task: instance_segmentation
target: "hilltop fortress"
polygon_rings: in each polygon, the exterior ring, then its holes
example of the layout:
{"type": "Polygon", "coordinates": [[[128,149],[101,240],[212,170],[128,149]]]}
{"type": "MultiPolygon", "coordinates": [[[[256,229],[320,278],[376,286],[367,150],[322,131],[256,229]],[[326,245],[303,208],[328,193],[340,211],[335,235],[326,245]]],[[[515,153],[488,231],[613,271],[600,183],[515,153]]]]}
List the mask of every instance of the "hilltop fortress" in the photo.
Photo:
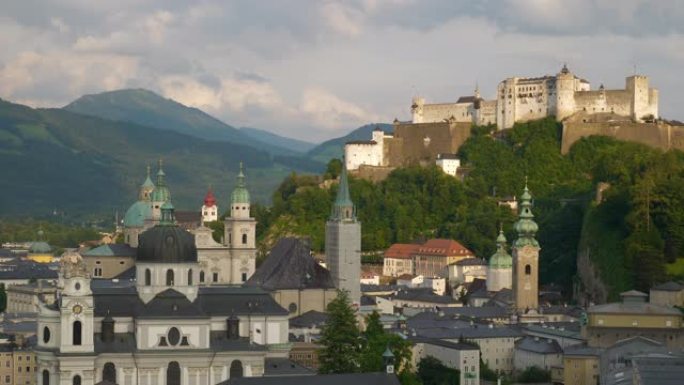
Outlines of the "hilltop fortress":
{"type": "Polygon", "coordinates": [[[607,89],[601,84],[597,90],[592,90],[589,82],[574,74],[564,65],[557,74],[531,78],[511,77],[500,82],[497,88],[496,99],[486,100],[481,97],[478,86],[472,96],[462,96],[454,103],[426,103],[423,97],[414,97],[410,108],[411,122],[401,122],[395,119],[393,134],[387,134],[378,129],[374,131],[370,140],[349,142],[345,146],[345,160],[347,169],[363,177],[380,179],[395,167],[433,164],[443,154],[455,154],[469,136],[472,125],[496,125],[497,131],[512,128],[514,123],[540,119],[553,116],[564,124],[562,151],[567,152],[572,144],[581,137],[592,135],[607,135],[619,139],[636,141],[663,149],[684,148],[684,129],[659,121],[658,90],[650,87],[648,76],[634,75],[626,77],[625,89],[607,89]]]}

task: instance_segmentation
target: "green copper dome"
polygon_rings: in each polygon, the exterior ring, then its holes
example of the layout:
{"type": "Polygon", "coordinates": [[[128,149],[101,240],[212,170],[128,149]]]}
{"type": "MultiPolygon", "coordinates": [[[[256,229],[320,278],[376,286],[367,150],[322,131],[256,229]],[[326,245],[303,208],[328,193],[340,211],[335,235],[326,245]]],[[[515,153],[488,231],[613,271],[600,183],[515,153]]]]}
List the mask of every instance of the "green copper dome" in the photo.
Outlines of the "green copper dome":
{"type": "Polygon", "coordinates": [[[502,230],[501,229],[497,238],[497,250],[491,257],[489,261],[489,268],[498,269],[512,268],[512,258],[510,254],[506,251],[506,245],[507,241],[502,230]]]}
{"type": "Polygon", "coordinates": [[[517,247],[530,246],[539,247],[539,243],[535,238],[536,233],[538,230],[538,226],[534,220],[533,221],[534,216],[531,211],[532,206],[531,201],[532,197],[526,183],[523,194],[521,195],[520,210],[518,220],[515,224],[515,228],[518,234],[518,238],[514,244],[517,247]]]}
{"type": "Polygon", "coordinates": [[[154,202],[164,202],[169,201],[171,197],[169,189],[166,185],[165,178],[165,174],[162,167],[162,159],[159,162],[159,169],[157,173],[157,179],[156,186],[153,192],[152,191],[152,196],[151,200],[154,202]]]}
{"type": "Polygon", "coordinates": [[[243,170],[243,165],[240,161],[240,169],[237,178],[237,186],[233,191],[231,195],[231,204],[250,204],[250,195],[246,187],[245,176],[243,170]]]}
{"type": "Polygon", "coordinates": [[[124,227],[143,227],[146,219],[151,218],[152,213],[150,203],[143,201],[136,201],[126,212],[123,221],[124,227]]]}
{"type": "Polygon", "coordinates": [[[29,248],[29,252],[32,253],[42,254],[51,252],[52,248],[51,247],[47,242],[42,241],[32,242],[29,248]]]}

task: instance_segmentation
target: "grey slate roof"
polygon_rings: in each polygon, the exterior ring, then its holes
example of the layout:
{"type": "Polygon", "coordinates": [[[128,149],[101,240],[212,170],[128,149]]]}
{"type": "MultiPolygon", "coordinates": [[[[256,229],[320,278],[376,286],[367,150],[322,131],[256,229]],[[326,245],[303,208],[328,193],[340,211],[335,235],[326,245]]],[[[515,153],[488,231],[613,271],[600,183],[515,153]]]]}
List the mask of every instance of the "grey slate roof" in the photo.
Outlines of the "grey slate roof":
{"type": "Polygon", "coordinates": [[[413,289],[401,289],[395,294],[391,296],[391,299],[394,299],[406,301],[412,301],[429,303],[440,304],[454,304],[458,302],[450,296],[441,296],[436,294],[429,288],[415,288],[413,289]]]}
{"type": "Polygon", "coordinates": [[[651,290],[662,291],[679,291],[684,290],[684,285],[681,284],[673,281],[670,281],[653,287],[651,290]]]}
{"type": "Polygon", "coordinates": [[[330,289],[335,287],[329,271],[321,266],[311,257],[309,245],[298,238],[283,238],[272,248],[267,258],[246,283],[246,286],[260,287],[266,290],[319,288],[330,289]]]}
{"type": "Polygon", "coordinates": [[[584,343],[574,345],[567,346],[564,351],[564,355],[569,356],[589,356],[598,357],[604,349],[592,347],[588,346],[584,343]]]}
{"type": "Polygon", "coordinates": [[[145,306],[139,298],[134,286],[110,287],[104,287],[96,285],[91,285],[95,306],[95,316],[104,317],[109,310],[112,317],[173,317],[177,318],[207,316],[221,316],[255,314],[282,315],[289,314],[266,292],[257,288],[210,286],[212,287],[200,287],[197,299],[191,303],[181,294],[171,289],[159,294],[160,295],[145,306]],[[175,303],[178,308],[175,312],[173,309],[175,303]]]}
{"type": "Polygon", "coordinates": [[[286,358],[277,358],[273,357],[271,358],[265,358],[264,367],[264,376],[300,376],[313,375],[317,373],[296,363],[286,358]]]}
{"type": "Polygon", "coordinates": [[[554,340],[527,336],[515,342],[515,348],[521,350],[541,354],[559,354],[563,352],[559,344],[554,340]]]}
{"type": "Polygon", "coordinates": [[[289,322],[290,328],[296,327],[297,328],[303,328],[320,327],[326,323],[328,318],[328,314],[312,310],[290,319],[289,322]]]}
{"type": "Polygon", "coordinates": [[[678,357],[644,357],[633,359],[633,367],[636,375],[642,385],[681,385],[684,378],[684,358],[678,357]]]}
{"type": "Polygon", "coordinates": [[[224,382],[217,385],[348,385],[352,384],[357,385],[399,385],[400,383],[396,375],[383,373],[351,373],[349,374],[335,374],[304,376],[284,376],[262,377],[247,377],[230,379],[224,382]]]}
{"type": "Polygon", "coordinates": [[[504,326],[491,327],[488,325],[481,325],[475,324],[461,327],[442,327],[432,328],[416,329],[416,336],[428,338],[445,339],[457,339],[461,337],[469,339],[490,338],[503,338],[507,337],[516,338],[524,336],[519,330],[504,326]]]}
{"type": "Polygon", "coordinates": [[[409,341],[416,343],[421,343],[428,344],[445,347],[450,349],[457,350],[479,350],[478,346],[474,344],[459,342],[454,342],[443,340],[430,338],[416,337],[409,337],[409,341]]]}
{"type": "Polygon", "coordinates": [[[57,279],[57,274],[56,270],[52,270],[50,264],[43,264],[24,260],[17,259],[3,263],[0,263],[0,280],[8,280],[29,279],[33,278],[38,279],[57,279]]]}
{"type": "Polygon", "coordinates": [[[85,257],[108,257],[112,256],[121,257],[134,257],[136,254],[136,249],[131,247],[126,244],[105,244],[107,245],[102,245],[87,251],[82,254],[85,257]]]}
{"type": "Polygon", "coordinates": [[[453,263],[453,265],[464,266],[472,266],[487,265],[487,263],[484,259],[478,258],[466,258],[453,263]]]}

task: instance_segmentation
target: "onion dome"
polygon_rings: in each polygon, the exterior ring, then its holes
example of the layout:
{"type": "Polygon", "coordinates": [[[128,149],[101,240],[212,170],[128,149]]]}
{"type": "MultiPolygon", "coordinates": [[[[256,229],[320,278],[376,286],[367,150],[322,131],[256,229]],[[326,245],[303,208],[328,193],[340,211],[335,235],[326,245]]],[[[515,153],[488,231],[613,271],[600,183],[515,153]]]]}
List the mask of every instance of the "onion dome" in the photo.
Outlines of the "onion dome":
{"type": "Polygon", "coordinates": [[[210,187],[207,192],[204,199],[204,205],[207,207],[212,207],[216,205],[216,199],[212,191],[211,187],[210,187]]]}
{"type": "Polygon", "coordinates": [[[538,230],[538,226],[534,220],[533,221],[534,216],[531,211],[531,201],[532,197],[526,184],[520,202],[520,210],[518,220],[515,224],[515,228],[518,234],[518,238],[515,242],[513,246],[518,247],[528,246],[539,247],[538,241],[534,238],[538,230]]]}
{"type": "Polygon", "coordinates": [[[237,178],[237,186],[233,191],[231,195],[231,204],[250,204],[250,195],[246,187],[245,176],[243,170],[243,165],[240,161],[240,169],[237,178]]]}
{"type": "Polygon", "coordinates": [[[151,197],[151,195],[155,188],[155,184],[152,181],[150,177],[150,168],[151,167],[147,166],[147,173],[145,181],[143,183],[140,187],[139,194],[139,200],[142,200],[149,201],[151,197]]]}
{"type": "Polygon", "coordinates": [[[38,241],[36,242],[32,242],[29,248],[29,252],[32,253],[42,254],[43,253],[50,253],[52,249],[50,245],[46,242],[42,241],[38,241]]]}
{"type": "Polygon", "coordinates": [[[165,181],[165,174],[162,167],[162,161],[160,158],[159,163],[159,168],[157,173],[157,177],[156,186],[152,194],[152,201],[157,202],[165,202],[170,200],[170,193],[165,181]]]}
{"type": "Polygon", "coordinates": [[[496,241],[497,245],[497,251],[490,257],[489,264],[489,269],[503,269],[512,268],[512,258],[510,254],[506,251],[506,245],[507,241],[503,232],[501,229],[496,241]]]}
{"type": "Polygon", "coordinates": [[[162,216],[159,225],[156,226],[142,233],[139,238],[139,242],[136,259],[138,263],[142,262],[149,263],[196,263],[198,260],[194,236],[186,230],[182,229],[175,224],[173,205],[168,201],[161,206],[162,216]]]}
{"type": "Polygon", "coordinates": [[[143,227],[146,219],[151,218],[152,214],[150,203],[145,201],[137,201],[129,207],[124,216],[123,221],[124,227],[130,228],[133,227],[143,227]]]}

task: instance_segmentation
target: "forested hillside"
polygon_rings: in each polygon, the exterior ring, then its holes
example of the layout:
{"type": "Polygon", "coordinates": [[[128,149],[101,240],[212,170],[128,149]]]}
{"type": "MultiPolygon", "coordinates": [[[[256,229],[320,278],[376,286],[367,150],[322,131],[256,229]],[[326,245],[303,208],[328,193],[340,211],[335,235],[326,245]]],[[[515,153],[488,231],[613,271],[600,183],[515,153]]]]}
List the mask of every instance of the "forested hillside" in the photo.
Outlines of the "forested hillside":
{"type": "MultiPolygon", "coordinates": [[[[684,155],[676,151],[665,153],[637,144],[620,142],[604,137],[585,138],[576,143],[566,157],[560,154],[560,126],[553,118],[517,125],[511,130],[493,135],[490,127],[474,127],[472,136],[461,148],[460,157],[473,170],[463,183],[434,168],[412,168],[395,170],[385,181],[375,184],[351,178],[351,190],[363,228],[362,247],[364,251],[382,250],[394,242],[406,242],[431,237],[450,237],[461,241],[479,256],[487,257],[493,253],[497,229],[502,223],[510,242],[515,236],[512,227],[516,217],[513,212],[497,205],[498,197],[521,194],[527,176],[534,199],[534,212],[540,227],[538,238],[541,244],[541,282],[559,282],[569,291],[576,276],[578,251],[587,254],[610,298],[623,289],[634,287],[644,290],[653,282],[665,280],[665,263],[683,256],[684,236],[684,155]],[[601,204],[594,202],[597,182],[609,183],[601,204]]],[[[335,190],[320,188],[320,178],[292,174],[286,178],[274,195],[272,208],[257,207],[255,212],[260,223],[260,238],[265,245],[284,234],[310,235],[314,249],[323,250],[324,224],[329,214],[335,190]]],[[[329,175],[334,175],[339,165],[329,164],[329,175]]]]}

